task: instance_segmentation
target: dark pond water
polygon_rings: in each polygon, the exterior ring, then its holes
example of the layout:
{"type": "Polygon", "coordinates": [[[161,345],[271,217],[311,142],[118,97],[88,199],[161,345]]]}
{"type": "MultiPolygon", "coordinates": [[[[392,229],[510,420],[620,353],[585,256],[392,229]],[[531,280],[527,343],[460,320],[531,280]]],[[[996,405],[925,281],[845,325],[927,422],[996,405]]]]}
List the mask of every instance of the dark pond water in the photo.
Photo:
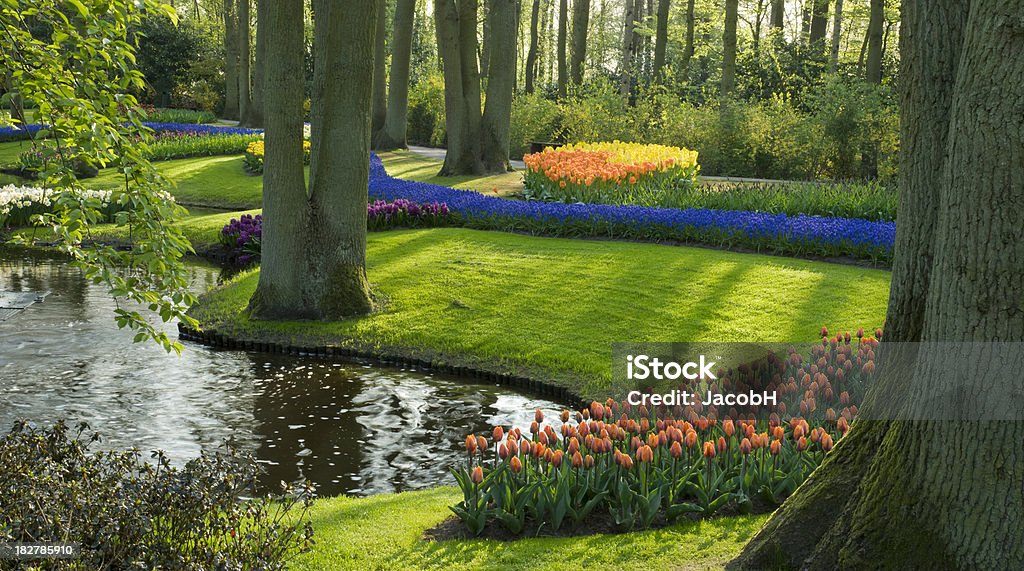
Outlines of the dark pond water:
{"type": "MultiPolygon", "coordinates": [[[[422,488],[454,482],[446,468],[461,457],[462,440],[469,431],[490,431],[493,425],[529,427],[534,408],[543,408],[550,419],[560,405],[492,385],[475,384],[423,372],[320,359],[212,349],[187,342],[182,356],[168,355],[153,344],[132,345],[130,333],[118,330],[112,319],[113,300],[100,287],[87,284],[79,270],[52,256],[0,248],[0,291],[51,291],[50,297],[0,325],[0,428],[6,430],[17,417],[45,423],[61,418],[86,421],[104,436],[104,446],[120,448],[163,449],[178,463],[231,439],[253,452],[267,469],[266,483],[307,479],[317,484],[321,495],[348,493],[361,495],[422,488]]],[[[194,264],[194,288],[201,291],[216,284],[219,268],[194,264]]]]}

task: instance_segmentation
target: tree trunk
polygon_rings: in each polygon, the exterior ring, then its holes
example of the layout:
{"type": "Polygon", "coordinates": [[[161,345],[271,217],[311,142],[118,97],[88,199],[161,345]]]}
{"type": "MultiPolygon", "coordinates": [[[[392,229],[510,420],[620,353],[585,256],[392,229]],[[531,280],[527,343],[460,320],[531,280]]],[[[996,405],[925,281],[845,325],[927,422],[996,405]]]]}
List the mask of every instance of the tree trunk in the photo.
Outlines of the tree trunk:
{"type": "Polygon", "coordinates": [[[386,120],[387,102],[386,47],[386,19],[387,13],[385,0],[376,0],[380,5],[377,11],[377,18],[374,24],[376,29],[373,56],[371,129],[374,133],[382,129],[386,120]]]}
{"type": "Polygon", "coordinates": [[[447,152],[440,176],[451,176],[463,174],[482,174],[484,170],[480,157],[480,136],[481,116],[479,75],[476,56],[477,9],[476,0],[435,0],[435,17],[438,39],[438,48],[442,58],[444,71],[447,143],[447,152]]]}
{"type": "Polygon", "coordinates": [[[223,117],[227,119],[235,120],[239,119],[239,89],[237,21],[235,10],[235,0],[224,0],[223,5],[225,32],[224,42],[225,50],[225,95],[223,117]]]}
{"type": "Polygon", "coordinates": [[[307,273],[303,282],[306,303],[318,318],[332,320],[370,312],[372,307],[365,267],[371,112],[376,45],[375,37],[385,4],[382,0],[359,0],[343,6],[333,0],[315,0],[317,8],[314,30],[316,48],[311,112],[312,134],[307,252],[307,273]]]}
{"type": "Polygon", "coordinates": [[[237,30],[239,51],[238,59],[239,63],[238,73],[239,95],[239,115],[241,124],[248,124],[250,119],[252,96],[250,62],[252,57],[251,36],[250,0],[238,0],[238,10],[237,14],[238,26],[237,30]]]}
{"type": "Polygon", "coordinates": [[[263,93],[264,71],[266,63],[265,53],[267,40],[265,30],[265,26],[261,23],[265,18],[267,0],[257,0],[256,35],[255,64],[253,68],[252,97],[252,102],[250,106],[246,126],[259,128],[264,126],[264,110],[263,93]]]}
{"type": "Polygon", "coordinates": [[[738,0],[725,0],[725,25],[723,37],[723,66],[720,91],[723,100],[731,97],[735,87],[737,36],[738,0]]]}
{"type": "Polygon", "coordinates": [[[535,92],[535,82],[537,75],[537,64],[539,44],[538,24],[541,4],[541,0],[533,0],[530,30],[530,43],[526,61],[525,78],[525,89],[526,93],[531,94],[535,92]]]}
{"type": "Polygon", "coordinates": [[[393,28],[392,56],[387,108],[384,128],[374,134],[374,142],[373,147],[379,150],[389,150],[407,147],[406,135],[407,131],[408,101],[411,49],[415,15],[416,0],[397,0],[393,28]]]}
{"type": "Polygon", "coordinates": [[[882,77],[883,29],[885,0],[870,0],[870,16],[868,30],[868,44],[866,66],[866,81],[880,85],[882,77]]]}
{"type": "Polygon", "coordinates": [[[785,0],[771,0],[771,9],[770,28],[781,31],[784,27],[785,13],[785,0]]]}
{"type": "MultiPolygon", "coordinates": [[[[1008,17],[1020,13],[1013,0],[943,1],[908,0],[903,3],[901,34],[901,183],[900,216],[884,351],[895,341],[1024,341],[1024,314],[1019,305],[1024,293],[1024,210],[1004,207],[1024,200],[1024,127],[1019,110],[1024,103],[1024,42],[1018,42],[1024,22],[1008,17]]],[[[1024,561],[1024,544],[1019,531],[1024,524],[1024,450],[1018,444],[1024,424],[1019,417],[1005,421],[858,421],[820,467],[759,532],[731,567],[752,569],[763,565],[816,568],[1018,569],[1024,561]]],[[[895,384],[905,394],[942,393],[950,375],[937,374],[925,360],[915,373],[895,379],[882,375],[870,389],[864,408],[868,414],[895,384]]]]}
{"type": "Polygon", "coordinates": [[[829,0],[813,0],[812,14],[809,34],[809,41],[812,46],[818,46],[814,48],[820,52],[824,52],[825,38],[827,30],[829,7],[829,0]]]}
{"type": "Polygon", "coordinates": [[[568,14],[568,0],[559,0],[559,9],[557,35],[557,90],[559,98],[564,98],[566,94],[568,79],[567,56],[568,14]]]}
{"type": "Polygon", "coordinates": [[[587,41],[590,11],[590,0],[575,0],[573,5],[572,48],[570,66],[570,80],[575,85],[581,85],[583,81],[587,49],[587,41]]]}
{"type": "Polygon", "coordinates": [[[689,70],[690,62],[695,52],[695,0],[688,0],[687,7],[687,17],[686,42],[684,50],[682,68],[684,77],[688,76],[689,70]]]}
{"type": "Polygon", "coordinates": [[[812,17],[812,2],[816,2],[818,0],[802,0],[800,27],[800,40],[805,46],[809,41],[812,17]]]}
{"type": "Polygon", "coordinates": [[[843,6],[843,0],[836,0],[834,11],[834,17],[830,60],[830,71],[834,73],[838,68],[838,63],[841,39],[842,14],[843,6]]]}
{"type": "Polygon", "coordinates": [[[302,0],[277,0],[267,3],[265,24],[268,41],[266,53],[264,100],[266,105],[265,148],[263,187],[263,218],[261,252],[261,266],[258,284],[249,305],[253,319],[294,319],[315,317],[306,307],[302,298],[302,285],[304,273],[305,234],[308,227],[308,214],[303,162],[303,93],[304,13],[302,0]]]}
{"type": "Polygon", "coordinates": [[[629,96],[632,88],[634,63],[633,59],[634,51],[634,38],[635,2],[632,0],[626,0],[626,7],[624,15],[624,25],[620,77],[620,95],[625,98],[629,96]]]}
{"type": "Polygon", "coordinates": [[[509,168],[510,128],[514,78],[516,73],[516,67],[514,47],[515,43],[515,0],[492,0],[489,14],[491,33],[490,67],[491,75],[487,83],[486,106],[483,114],[481,134],[482,161],[484,169],[488,172],[507,172],[509,168]]]}
{"type": "Polygon", "coordinates": [[[657,12],[656,35],[654,52],[653,73],[655,80],[661,82],[664,78],[664,68],[666,60],[667,39],[668,31],[668,24],[670,8],[670,0],[659,0],[657,12]]]}

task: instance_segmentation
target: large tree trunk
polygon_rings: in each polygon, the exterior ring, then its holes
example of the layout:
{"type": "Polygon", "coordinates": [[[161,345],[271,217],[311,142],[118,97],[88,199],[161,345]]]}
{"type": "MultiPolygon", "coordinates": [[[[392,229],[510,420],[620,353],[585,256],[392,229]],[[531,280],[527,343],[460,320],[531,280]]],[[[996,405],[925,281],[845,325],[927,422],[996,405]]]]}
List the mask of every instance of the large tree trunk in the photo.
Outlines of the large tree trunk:
{"type": "Polygon", "coordinates": [[[447,150],[445,161],[440,172],[441,177],[465,174],[482,174],[484,170],[480,157],[481,110],[479,73],[477,66],[477,0],[435,0],[435,18],[438,40],[438,48],[443,61],[445,84],[445,95],[447,150]]]}
{"type": "Polygon", "coordinates": [[[393,26],[392,56],[386,117],[383,129],[375,133],[373,147],[379,150],[388,150],[406,147],[409,81],[412,39],[414,27],[416,0],[397,0],[393,26]]]}
{"type": "Polygon", "coordinates": [[[307,273],[303,282],[306,303],[318,318],[331,320],[368,313],[372,307],[365,269],[371,104],[376,45],[375,38],[384,4],[383,0],[359,0],[343,6],[333,0],[316,0],[315,44],[316,48],[311,112],[312,134],[307,251],[307,273]]]}
{"type": "MultiPolygon", "coordinates": [[[[901,58],[902,130],[900,215],[884,351],[895,341],[1024,341],[1024,313],[1019,309],[1024,289],[1024,210],[1004,207],[1024,201],[1024,48],[1020,35],[1019,3],[1014,0],[941,1],[907,0],[903,7],[901,58]]],[[[857,421],[828,458],[766,524],[732,567],[757,568],[765,565],[815,568],[1018,569],[1024,561],[1024,450],[1018,444],[1024,424],[1019,417],[1002,421],[857,421]]],[[[861,415],[870,416],[896,386],[902,394],[943,394],[949,379],[925,360],[915,373],[895,378],[883,374],[870,390],[861,415]]]]}
{"type": "Polygon", "coordinates": [[[302,284],[305,272],[304,261],[308,223],[307,199],[303,163],[303,67],[304,39],[303,0],[276,0],[267,3],[265,24],[268,40],[264,86],[264,101],[266,106],[265,147],[263,186],[263,218],[261,252],[261,267],[258,284],[250,303],[251,316],[256,319],[294,319],[315,317],[305,306],[302,296],[302,284]]]}
{"type": "Polygon", "coordinates": [[[535,91],[535,83],[537,75],[537,65],[539,45],[539,35],[538,26],[541,4],[541,0],[533,0],[530,29],[530,41],[529,48],[526,60],[525,75],[525,89],[526,93],[531,94],[535,91]]]}
{"type": "Polygon", "coordinates": [[[559,0],[559,10],[557,34],[557,77],[556,81],[558,97],[564,98],[566,94],[568,79],[567,57],[568,25],[568,0],[559,0]]]}
{"type": "Polygon", "coordinates": [[[868,30],[868,42],[866,66],[866,81],[880,85],[882,77],[883,38],[884,16],[885,0],[870,0],[870,16],[868,30]]]}
{"type": "Polygon", "coordinates": [[[626,7],[624,15],[624,21],[620,77],[620,96],[627,97],[630,95],[633,83],[634,65],[634,48],[635,36],[634,32],[636,12],[636,2],[633,0],[626,0],[626,7]]]}
{"type": "Polygon", "coordinates": [[[238,54],[237,21],[235,10],[235,0],[223,0],[223,12],[225,31],[224,43],[225,51],[225,95],[224,106],[222,114],[225,119],[239,119],[239,95],[238,86],[239,82],[238,65],[238,54]]]}
{"type": "Polygon", "coordinates": [[[239,114],[241,124],[249,124],[252,101],[251,77],[250,64],[252,55],[251,40],[250,0],[238,0],[237,20],[238,24],[237,30],[239,51],[238,56],[239,114]]]}
{"type": "Polygon", "coordinates": [[[828,25],[829,0],[813,0],[812,14],[809,35],[809,40],[810,44],[815,46],[819,51],[824,52],[824,43],[828,25]]]}
{"type": "Polygon", "coordinates": [[[682,66],[683,76],[688,78],[690,62],[695,52],[695,0],[688,0],[687,7],[687,22],[685,43],[682,66]]]}
{"type": "Polygon", "coordinates": [[[516,26],[515,21],[515,0],[492,0],[489,17],[491,33],[490,68],[491,74],[487,83],[486,104],[482,119],[481,140],[483,168],[489,172],[505,172],[509,170],[510,127],[514,78],[516,73],[516,60],[514,51],[516,26]]]}
{"type": "Polygon", "coordinates": [[[386,119],[387,103],[386,48],[386,0],[377,0],[380,5],[377,14],[377,18],[374,24],[376,29],[373,54],[372,95],[372,111],[371,126],[372,132],[376,132],[383,128],[386,119]]]}
{"type": "Polygon", "coordinates": [[[730,98],[735,88],[737,37],[738,0],[725,0],[725,25],[723,37],[723,65],[720,91],[723,99],[730,98]]]}
{"type": "Polygon", "coordinates": [[[653,75],[656,81],[662,81],[664,78],[664,68],[666,61],[666,56],[668,29],[668,24],[670,8],[670,0],[659,0],[658,4],[655,40],[653,68],[653,75]]]}
{"type": "Polygon", "coordinates": [[[834,16],[832,37],[830,59],[830,71],[833,72],[837,71],[841,39],[843,0],[836,0],[834,8],[834,16]]]}
{"type": "Polygon", "coordinates": [[[772,0],[771,5],[770,28],[781,31],[784,27],[785,13],[785,0],[772,0]]]}
{"type": "Polygon", "coordinates": [[[572,47],[570,65],[570,77],[572,84],[581,85],[583,81],[587,49],[587,41],[590,11],[590,0],[575,0],[573,7],[572,38],[572,47]]]}
{"type": "Polygon", "coordinates": [[[263,127],[264,123],[263,81],[266,62],[266,45],[267,41],[265,27],[261,22],[265,20],[267,0],[257,0],[255,64],[253,68],[252,95],[252,102],[250,106],[246,126],[253,127],[263,127]]]}

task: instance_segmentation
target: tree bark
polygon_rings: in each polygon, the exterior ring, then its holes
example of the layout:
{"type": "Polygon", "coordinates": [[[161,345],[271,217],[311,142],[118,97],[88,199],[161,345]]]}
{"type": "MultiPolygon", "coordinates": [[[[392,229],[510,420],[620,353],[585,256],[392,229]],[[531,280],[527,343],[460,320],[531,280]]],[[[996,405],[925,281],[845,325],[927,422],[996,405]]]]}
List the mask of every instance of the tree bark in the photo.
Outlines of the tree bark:
{"type": "Polygon", "coordinates": [[[781,31],[784,27],[785,13],[785,0],[771,0],[771,7],[770,28],[781,31]]]}
{"type": "Polygon", "coordinates": [[[374,24],[376,29],[373,55],[371,128],[374,133],[382,129],[386,120],[387,104],[386,49],[386,19],[387,13],[385,0],[377,0],[380,5],[377,11],[377,18],[374,24]]]}
{"type": "Polygon", "coordinates": [[[575,0],[573,7],[572,38],[572,47],[570,65],[570,80],[575,85],[582,85],[586,60],[588,30],[590,14],[590,0],[575,0]]]}
{"type": "Polygon", "coordinates": [[[238,26],[237,30],[239,51],[238,57],[239,65],[238,69],[239,99],[239,115],[241,124],[249,124],[252,101],[251,75],[250,64],[252,55],[251,40],[250,0],[238,0],[237,9],[238,26]]]}
{"type": "Polygon", "coordinates": [[[870,16],[868,30],[868,44],[866,66],[866,81],[880,85],[882,77],[883,33],[885,0],[870,0],[870,16]]]}
{"type": "Polygon", "coordinates": [[[738,0],[725,0],[725,25],[723,37],[723,65],[720,92],[723,100],[731,97],[735,87],[737,36],[738,0]]]}
{"type": "Polygon", "coordinates": [[[541,4],[541,0],[533,0],[531,16],[530,35],[530,43],[528,53],[526,60],[525,81],[525,89],[526,93],[531,94],[535,92],[535,83],[537,75],[537,64],[539,44],[539,39],[538,26],[541,4]]]}
{"type": "Polygon", "coordinates": [[[830,72],[837,72],[841,38],[842,14],[843,8],[843,0],[836,0],[834,8],[834,17],[830,58],[830,72]]]}
{"type": "Polygon", "coordinates": [[[690,62],[695,52],[695,0],[688,0],[687,7],[687,17],[686,40],[683,57],[682,68],[684,76],[688,76],[690,62]]]}
{"type": "Polygon", "coordinates": [[[239,120],[239,91],[237,20],[235,10],[235,0],[223,0],[223,12],[225,31],[224,43],[225,49],[225,96],[223,113],[224,119],[239,120]]]}
{"type": "Polygon", "coordinates": [[[559,0],[558,28],[557,29],[557,77],[556,81],[558,96],[562,98],[566,97],[568,78],[567,58],[568,14],[568,0],[559,0]]]}
{"type": "Polygon", "coordinates": [[[659,0],[657,11],[656,36],[655,41],[653,69],[653,75],[656,81],[662,82],[665,75],[664,70],[666,59],[668,28],[668,24],[670,9],[670,0],[659,0]]]}
{"type": "Polygon", "coordinates": [[[620,95],[625,98],[630,95],[633,83],[634,51],[634,47],[635,5],[634,0],[626,0],[626,7],[624,15],[624,25],[620,77],[620,95]]]}
{"type": "MultiPolygon", "coordinates": [[[[939,1],[909,0],[903,4],[901,34],[901,200],[892,290],[883,352],[894,341],[985,341],[1020,342],[1024,339],[1024,313],[1020,308],[1024,285],[1024,210],[1004,207],[1024,200],[1024,121],[1019,111],[1024,102],[1024,27],[1016,0],[939,1]]],[[[809,480],[779,509],[731,567],[752,568],[764,565],[815,568],[1017,569],[1024,561],[1024,544],[1019,531],[1024,523],[1024,451],[1016,444],[1024,424],[1019,418],[1005,421],[858,421],[809,480]]],[[[947,379],[922,361],[916,373],[893,379],[883,375],[870,389],[864,408],[869,412],[895,383],[905,395],[948,390],[947,379]]]]}
{"type": "Polygon", "coordinates": [[[379,150],[389,150],[407,147],[406,135],[407,131],[408,97],[412,39],[414,27],[416,0],[397,0],[393,28],[392,56],[386,117],[383,129],[375,133],[373,147],[379,150]]]}
{"type": "Polygon", "coordinates": [[[476,56],[477,6],[475,0],[435,0],[435,18],[438,36],[438,48],[442,58],[444,71],[447,142],[447,155],[439,175],[448,176],[463,174],[482,174],[484,170],[480,157],[481,112],[479,75],[476,56]]]}
{"type": "Polygon", "coordinates": [[[812,46],[818,46],[815,48],[822,52],[824,51],[824,44],[827,31],[829,8],[829,0],[813,0],[812,14],[809,35],[809,41],[812,46]]]}
{"type": "Polygon", "coordinates": [[[510,127],[514,79],[516,74],[515,47],[515,0],[492,0],[489,14],[491,33],[490,67],[491,75],[487,83],[486,106],[483,113],[481,135],[482,163],[486,172],[505,172],[509,171],[510,127]]]}
{"type": "Polygon", "coordinates": [[[265,20],[267,0],[257,0],[255,63],[253,67],[252,96],[252,102],[250,106],[246,126],[259,128],[264,126],[264,112],[263,91],[264,73],[266,62],[265,54],[267,41],[265,27],[261,22],[265,20]]]}

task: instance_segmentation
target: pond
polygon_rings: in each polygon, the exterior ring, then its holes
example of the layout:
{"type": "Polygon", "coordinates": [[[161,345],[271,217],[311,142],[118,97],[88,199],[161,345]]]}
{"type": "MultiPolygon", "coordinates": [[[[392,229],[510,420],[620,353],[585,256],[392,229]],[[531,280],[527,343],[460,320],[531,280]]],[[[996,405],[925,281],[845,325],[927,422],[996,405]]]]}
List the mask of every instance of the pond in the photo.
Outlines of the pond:
{"type": "MultiPolygon", "coordinates": [[[[103,436],[103,446],[114,448],[164,449],[177,464],[230,440],[255,454],[266,469],[264,482],[311,480],[321,495],[349,494],[362,495],[416,489],[455,483],[447,468],[463,457],[463,439],[470,431],[489,433],[494,425],[528,427],[536,407],[553,419],[561,405],[493,385],[474,383],[421,371],[389,368],[335,360],[249,352],[218,350],[186,342],[182,356],[167,354],[153,344],[132,344],[130,332],[117,330],[112,318],[113,301],[102,288],[84,281],[81,271],[56,256],[0,247],[0,291],[51,291],[46,300],[0,324],[0,428],[5,432],[16,418],[27,418],[43,425],[61,418],[87,422],[103,436]]],[[[221,269],[194,261],[194,290],[201,291],[216,285],[221,269]]]]}

